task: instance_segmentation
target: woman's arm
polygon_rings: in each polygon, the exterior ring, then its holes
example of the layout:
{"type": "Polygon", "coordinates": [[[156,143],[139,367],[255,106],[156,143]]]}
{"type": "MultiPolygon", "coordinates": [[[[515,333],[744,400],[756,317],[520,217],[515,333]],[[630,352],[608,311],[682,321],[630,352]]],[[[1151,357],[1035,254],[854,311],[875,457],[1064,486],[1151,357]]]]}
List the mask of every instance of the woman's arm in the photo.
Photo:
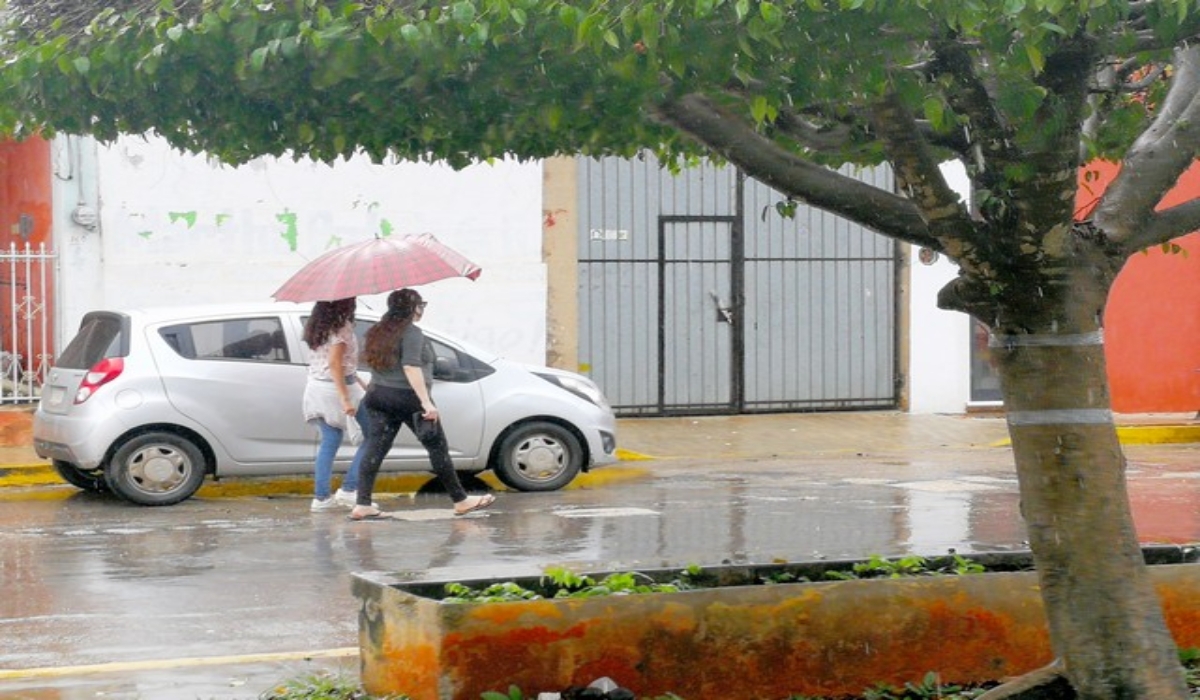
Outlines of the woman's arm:
{"type": "Polygon", "coordinates": [[[413,365],[404,365],[403,370],[406,378],[420,400],[424,412],[423,417],[427,420],[438,420],[438,412],[436,407],[432,402],[425,381],[424,373],[422,367],[413,365]]]}
{"type": "Polygon", "coordinates": [[[339,342],[332,345],[329,355],[329,365],[331,374],[341,401],[342,408],[349,417],[355,415],[355,408],[350,398],[348,387],[345,381],[346,373],[344,367],[344,362],[346,347],[345,343],[339,342]]]}

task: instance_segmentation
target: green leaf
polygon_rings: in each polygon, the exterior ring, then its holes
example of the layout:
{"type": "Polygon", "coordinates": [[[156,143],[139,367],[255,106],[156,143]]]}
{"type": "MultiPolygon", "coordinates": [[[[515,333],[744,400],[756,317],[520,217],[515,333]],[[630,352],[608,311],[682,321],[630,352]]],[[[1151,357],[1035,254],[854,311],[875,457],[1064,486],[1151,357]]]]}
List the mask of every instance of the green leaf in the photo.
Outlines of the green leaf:
{"type": "Polygon", "coordinates": [[[1045,58],[1040,49],[1040,48],[1031,43],[1025,44],[1025,51],[1028,58],[1029,62],[1035,73],[1039,73],[1043,72],[1045,65],[1045,58]]]}
{"type": "Polygon", "coordinates": [[[85,56],[81,56],[74,59],[72,62],[75,71],[81,75],[86,75],[89,73],[91,66],[91,62],[89,58],[85,56]]]}
{"type": "Polygon", "coordinates": [[[926,119],[931,123],[936,130],[943,130],[946,126],[945,106],[941,99],[934,97],[927,97],[924,101],[923,108],[926,119]]]}
{"type": "Polygon", "coordinates": [[[759,5],[760,15],[763,20],[770,25],[777,25],[781,23],[783,19],[783,13],[779,6],[772,2],[763,2],[759,5]]]}
{"type": "Polygon", "coordinates": [[[470,2],[463,0],[452,5],[452,16],[455,22],[461,26],[465,26],[470,24],[475,20],[476,14],[475,6],[470,2]]]}
{"type": "Polygon", "coordinates": [[[251,67],[257,72],[261,72],[265,66],[268,50],[267,48],[262,47],[252,51],[250,62],[251,67]]]}
{"type": "Polygon", "coordinates": [[[752,116],[756,122],[761,123],[766,122],[770,107],[769,103],[765,97],[760,95],[754,97],[751,102],[751,112],[752,116]]]}
{"type": "Polygon", "coordinates": [[[419,40],[421,36],[421,30],[415,25],[410,23],[402,26],[399,31],[401,37],[410,44],[416,44],[419,40]]]}

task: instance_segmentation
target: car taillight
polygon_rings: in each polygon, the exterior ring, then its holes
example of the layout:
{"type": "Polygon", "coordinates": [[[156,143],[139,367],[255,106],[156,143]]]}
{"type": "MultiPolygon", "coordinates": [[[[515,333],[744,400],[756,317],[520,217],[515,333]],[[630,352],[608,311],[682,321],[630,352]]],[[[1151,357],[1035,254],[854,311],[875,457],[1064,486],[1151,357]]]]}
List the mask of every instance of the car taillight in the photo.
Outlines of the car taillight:
{"type": "Polygon", "coordinates": [[[82,404],[92,396],[98,388],[111,381],[120,375],[124,367],[123,358],[118,357],[103,359],[92,367],[85,375],[75,397],[74,404],[82,404]]]}

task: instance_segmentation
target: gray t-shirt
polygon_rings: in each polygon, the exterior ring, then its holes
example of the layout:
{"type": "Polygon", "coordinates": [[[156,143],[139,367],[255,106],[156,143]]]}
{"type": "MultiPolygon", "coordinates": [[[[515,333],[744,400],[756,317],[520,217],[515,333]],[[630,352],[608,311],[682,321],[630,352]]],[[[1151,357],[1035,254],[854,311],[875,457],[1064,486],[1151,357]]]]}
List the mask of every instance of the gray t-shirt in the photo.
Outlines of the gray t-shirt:
{"type": "Polygon", "coordinates": [[[401,338],[399,346],[399,363],[384,371],[373,371],[372,382],[390,388],[412,389],[403,369],[406,365],[421,367],[427,389],[432,383],[432,373],[435,356],[432,346],[427,342],[421,328],[410,324],[401,338]]]}

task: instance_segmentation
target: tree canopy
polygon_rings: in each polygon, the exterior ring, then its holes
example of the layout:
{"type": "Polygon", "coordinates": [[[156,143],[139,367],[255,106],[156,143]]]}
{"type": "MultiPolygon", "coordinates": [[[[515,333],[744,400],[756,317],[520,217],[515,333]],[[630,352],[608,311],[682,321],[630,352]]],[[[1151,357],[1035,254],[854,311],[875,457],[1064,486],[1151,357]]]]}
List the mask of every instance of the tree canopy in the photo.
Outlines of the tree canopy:
{"type": "Polygon", "coordinates": [[[465,165],[494,157],[533,159],[562,154],[631,156],[646,148],[672,161],[705,155],[727,160],[780,192],[782,213],[797,201],[828,210],[890,237],[945,253],[961,272],[939,295],[939,305],[968,312],[991,327],[1032,549],[1038,563],[1054,647],[1081,698],[1186,698],[1170,639],[1143,567],[1124,484],[1124,461],[1109,409],[1101,330],[1108,289],[1129,255],[1200,229],[1200,199],[1164,207],[1163,198],[1200,152],[1200,11],[1195,0],[99,0],[7,0],[0,72],[0,129],[17,136],[58,130],[110,139],[124,133],[157,132],[181,150],[204,151],[233,164],[267,154],[332,161],[355,154],[465,165]],[[1119,174],[1081,221],[1075,208],[1081,166],[1098,157],[1121,162],[1119,174]],[[881,190],[831,169],[845,163],[890,165],[898,191],[881,190]],[[938,166],[949,159],[965,163],[974,191],[970,204],[951,190],[938,166]]]}
{"type": "MultiPolygon", "coordinates": [[[[970,247],[1000,245],[996,236],[983,232],[936,174],[936,163],[955,158],[966,163],[978,189],[979,205],[1012,223],[1022,202],[1056,200],[1060,214],[1073,206],[1061,193],[1066,171],[1093,157],[1120,158],[1157,115],[1177,125],[1150,145],[1162,182],[1173,182],[1196,149],[1197,135],[1178,114],[1191,114],[1185,88],[1173,103],[1164,97],[1171,84],[1195,81],[1194,51],[1185,43],[1200,27],[1192,0],[772,0],[578,1],[570,0],[369,0],[119,0],[9,0],[2,87],[12,99],[0,122],[16,134],[48,128],[112,139],[121,133],[157,132],[181,150],[204,151],[235,164],[267,153],[331,161],[364,151],[372,157],[446,161],[458,167],[492,157],[540,158],[563,153],[631,155],[646,147],[665,155],[718,155],[729,159],[787,195],[846,215],[883,233],[967,260],[970,247]],[[907,197],[871,191],[818,166],[887,161],[897,168],[907,197]]],[[[1142,203],[1138,219],[1155,225],[1121,234],[1133,250],[1195,229],[1200,216],[1188,209],[1152,218],[1153,204],[1142,203]]],[[[1038,243],[1007,242],[1012,258],[1038,243]]],[[[992,274],[984,298],[1005,284],[992,274]]]]}

